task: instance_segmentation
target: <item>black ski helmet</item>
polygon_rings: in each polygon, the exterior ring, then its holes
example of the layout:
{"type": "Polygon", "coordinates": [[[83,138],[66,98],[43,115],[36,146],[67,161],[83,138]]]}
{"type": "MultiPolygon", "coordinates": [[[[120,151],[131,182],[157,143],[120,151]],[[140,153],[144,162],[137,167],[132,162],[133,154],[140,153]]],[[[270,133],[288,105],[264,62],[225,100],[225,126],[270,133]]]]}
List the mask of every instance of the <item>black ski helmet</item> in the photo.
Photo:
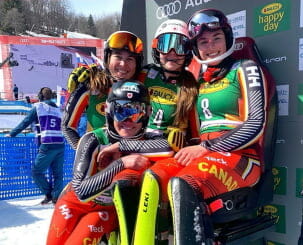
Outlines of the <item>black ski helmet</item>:
{"type": "Polygon", "coordinates": [[[142,122],[142,130],[136,135],[128,138],[134,139],[141,138],[143,134],[148,121],[149,109],[150,102],[148,90],[144,85],[144,84],[136,80],[127,79],[129,80],[119,81],[114,83],[108,95],[106,103],[106,117],[108,128],[108,132],[111,139],[115,141],[121,139],[121,138],[117,133],[113,125],[114,120],[122,121],[127,119],[131,117],[136,119],[136,122],[142,122]]]}

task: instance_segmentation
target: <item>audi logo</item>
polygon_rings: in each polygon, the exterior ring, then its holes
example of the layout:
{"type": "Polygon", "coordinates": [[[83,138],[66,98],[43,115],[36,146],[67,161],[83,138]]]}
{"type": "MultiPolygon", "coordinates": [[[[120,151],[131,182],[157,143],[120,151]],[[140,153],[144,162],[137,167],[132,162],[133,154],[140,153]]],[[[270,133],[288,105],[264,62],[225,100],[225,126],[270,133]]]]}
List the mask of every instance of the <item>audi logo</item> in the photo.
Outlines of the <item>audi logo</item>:
{"type": "Polygon", "coordinates": [[[175,0],[177,1],[171,2],[162,6],[160,6],[157,8],[156,15],[157,19],[162,19],[166,17],[171,16],[178,14],[181,10],[181,1],[179,0],[175,0]]]}

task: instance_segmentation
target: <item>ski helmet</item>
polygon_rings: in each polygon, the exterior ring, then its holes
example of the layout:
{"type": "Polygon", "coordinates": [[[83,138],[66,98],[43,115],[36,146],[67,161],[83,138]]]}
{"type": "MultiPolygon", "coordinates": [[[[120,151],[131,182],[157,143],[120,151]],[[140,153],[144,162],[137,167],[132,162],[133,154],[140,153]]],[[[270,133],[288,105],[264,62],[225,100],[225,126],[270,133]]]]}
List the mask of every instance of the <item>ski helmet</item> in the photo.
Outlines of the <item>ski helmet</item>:
{"type": "Polygon", "coordinates": [[[191,61],[192,57],[191,46],[186,23],[184,21],[176,19],[169,19],[171,20],[164,21],[158,28],[155,34],[154,38],[152,42],[152,55],[155,63],[160,64],[160,52],[165,54],[170,52],[173,48],[177,55],[185,55],[185,62],[184,67],[188,65],[191,61]]]}
{"type": "Polygon", "coordinates": [[[126,80],[120,81],[114,83],[108,95],[106,103],[106,116],[108,127],[108,132],[110,137],[118,141],[121,137],[119,136],[114,128],[113,123],[115,121],[121,121],[130,120],[134,122],[138,123],[142,122],[142,129],[136,136],[128,137],[134,139],[142,137],[145,128],[147,124],[148,118],[150,101],[149,96],[148,89],[144,85],[144,84],[136,80],[126,80]]]}
{"type": "Polygon", "coordinates": [[[195,12],[190,18],[188,22],[188,28],[189,34],[191,41],[194,55],[200,59],[201,58],[197,47],[197,39],[205,30],[209,31],[213,31],[221,29],[224,33],[226,41],[226,45],[227,51],[223,54],[213,59],[204,61],[200,60],[199,62],[203,64],[207,64],[218,60],[222,60],[228,56],[231,55],[234,49],[234,44],[235,40],[234,38],[232,29],[229,23],[227,18],[221,11],[214,9],[202,9],[202,10],[195,12]]]}
{"type": "Polygon", "coordinates": [[[143,43],[141,39],[139,37],[132,33],[127,31],[118,31],[113,33],[112,33],[106,41],[104,45],[104,61],[105,67],[108,67],[109,58],[111,54],[112,50],[125,50],[135,55],[136,61],[136,72],[140,72],[143,60],[143,43]]]}

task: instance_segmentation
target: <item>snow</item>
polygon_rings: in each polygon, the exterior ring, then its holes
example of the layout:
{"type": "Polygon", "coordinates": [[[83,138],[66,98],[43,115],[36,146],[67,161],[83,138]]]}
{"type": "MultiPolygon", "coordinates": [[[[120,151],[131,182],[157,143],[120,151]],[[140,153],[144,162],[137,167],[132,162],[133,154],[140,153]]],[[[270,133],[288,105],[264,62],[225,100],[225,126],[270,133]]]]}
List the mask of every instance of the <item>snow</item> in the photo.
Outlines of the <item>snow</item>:
{"type": "Polygon", "coordinates": [[[54,206],[53,204],[39,205],[44,196],[36,196],[34,197],[30,197],[7,200],[0,200],[0,211],[1,215],[0,224],[0,245],[6,245],[10,244],[19,245],[29,244],[34,245],[41,245],[46,244],[46,239],[50,222],[52,215],[54,206]]]}
{"type": "MultiPolygon", "coordinates": [[[[54,204],[40,205],[40,203],[45,196],[36,196],[34,197],[30,197],[6,200],[0,200],[0,245],[8,245],[12,244],[17,245],[41,245],[46,244],[46,240],[51,219],[54,207],[54,204]]],[[[173,244],[172,236],[170,236],[169,245],[173,244]]],[[[102,241],[100,245],[105,245],[102,241]]]]}
{"type": "Polygon", "coordinates": [[[88,34],[86,34],[75,32],[65,31],[65,33],[67,36],[65,37],[70,38],[75,38],[90,39],[99,39],[99,38],[92,36],[88,34]]]}
{"type": "Polygon", "coordinates": [[[0,114],[0,129],[12,129],[16,127],[25,117],[25,115],[20,115],[4,114],[0,114]]]}
{"type": "MultiPolygon", "coordinates": [[[[91,39],[99,39],[99,38],[92,36],[88,34],[81,33],[75,32],[65,31],[66,38],[74,38],[91,39]]],[[[46,34],[41,34],[30,31],[26,31],[26,34],[30,36],[37,37],[52,37],[52,38],[55,36],[44,35],[46,34]]],[[[64,35],[60,36],[63,37],[63,36],[64,35]]]]}

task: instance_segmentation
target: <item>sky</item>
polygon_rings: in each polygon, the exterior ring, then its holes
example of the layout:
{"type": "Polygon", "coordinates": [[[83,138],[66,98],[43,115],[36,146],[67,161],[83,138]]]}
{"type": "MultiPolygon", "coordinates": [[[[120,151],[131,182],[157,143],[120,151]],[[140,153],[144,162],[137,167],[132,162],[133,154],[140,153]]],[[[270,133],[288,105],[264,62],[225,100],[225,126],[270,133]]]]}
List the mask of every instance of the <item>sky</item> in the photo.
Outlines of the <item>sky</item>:
{"type": "Polygon", "coordinates": [[[69,1],[72,8],[76,14],[82,14],[85,16],[89,16],[91,13],[93,17],[100,17],[114,13],[121,13],[122,11],[123,0],[67,0],[69,1]]]}

